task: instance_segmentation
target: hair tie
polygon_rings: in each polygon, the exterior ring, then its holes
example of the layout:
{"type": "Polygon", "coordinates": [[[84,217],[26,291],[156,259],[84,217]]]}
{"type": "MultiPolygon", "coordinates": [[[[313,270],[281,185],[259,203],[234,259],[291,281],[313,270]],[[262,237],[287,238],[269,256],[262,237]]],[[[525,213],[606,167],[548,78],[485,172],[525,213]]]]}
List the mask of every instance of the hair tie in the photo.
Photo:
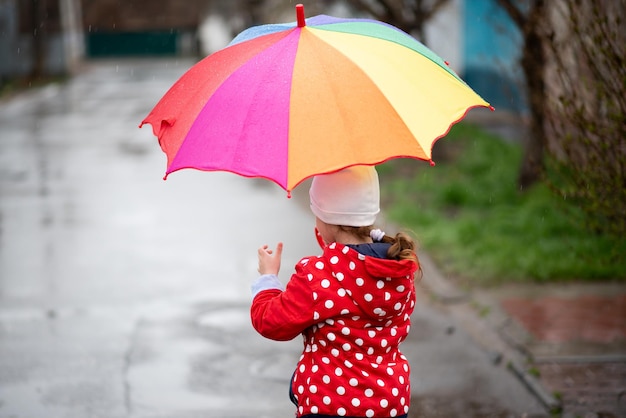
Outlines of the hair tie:
{"type": "Polygon", "coordinates": [[[372,229],[370,232],[370,237],[374,240],[372,241],[378,242],[382,241],[383,237],[385,236],[385,232],[384,232],[379,229],[372,229]]]}

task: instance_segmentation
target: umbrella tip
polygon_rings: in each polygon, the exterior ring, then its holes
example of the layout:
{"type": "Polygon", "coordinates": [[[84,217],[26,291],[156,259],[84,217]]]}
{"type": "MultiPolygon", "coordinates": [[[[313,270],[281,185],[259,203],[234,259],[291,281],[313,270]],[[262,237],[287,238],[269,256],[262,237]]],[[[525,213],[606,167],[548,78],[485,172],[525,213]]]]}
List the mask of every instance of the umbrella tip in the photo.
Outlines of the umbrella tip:
{"type": "Polygon", "coordinates": [[[306,26],[305,19],[304,9],[304,5],[302,4],[297,4],[296,7],[296,11],[297,23],[298,27],[302,27],[306,26]]]}

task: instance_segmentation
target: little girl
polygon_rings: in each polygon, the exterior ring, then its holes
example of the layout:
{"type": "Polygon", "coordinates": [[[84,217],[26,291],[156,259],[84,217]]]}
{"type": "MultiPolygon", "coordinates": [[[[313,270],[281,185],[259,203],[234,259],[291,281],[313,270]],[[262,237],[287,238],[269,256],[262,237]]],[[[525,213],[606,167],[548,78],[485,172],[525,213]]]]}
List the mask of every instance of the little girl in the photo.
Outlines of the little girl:
{"type": "Polygon", "coordinates": [[[251,317],[254,328],[266,338],[281,341],[290,340],[302,333],[304,340],[304,349],[292,378],[290,395],[297,408],[296,417],[407,417],[410,400],[409,363],[398,347],[407,336],[410,328],[410,317],[415,305],[414,274],[420,270],[413,241],[403,233],[390,237],[373,227],[379,208],[379,186],[377,173],[373,167],[356,166],[334,173],[315,177],[309,191],[311,208],[316,217],[316,228],[324,246],[322,255],[303,258],[297,265],[285,288],[278,279],[283,245],[279,243],[274,251],[264,244],[258,251],[260,277],[252,285],[253,297],[251,317]]]}

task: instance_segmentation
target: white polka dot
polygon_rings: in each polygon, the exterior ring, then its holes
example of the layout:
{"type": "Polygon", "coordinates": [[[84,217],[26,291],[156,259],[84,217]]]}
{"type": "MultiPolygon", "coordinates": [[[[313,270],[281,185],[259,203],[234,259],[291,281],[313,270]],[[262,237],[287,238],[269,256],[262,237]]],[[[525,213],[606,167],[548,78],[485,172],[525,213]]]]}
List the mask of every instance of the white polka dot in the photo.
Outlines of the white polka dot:
{"type": "Polygon", "coordinates": [[[340,368],[338,366],[335,370],[335,375],[338,376],[342,376],[343,372],[344,371],[340,368]]]}
{"type": "Polygon", "coordinates": [[[344,254],[347,254],[349,251],[349,247],[345,246],[342,250],[343,255],[344,254]]]}
{"type": "Polygon", "coordinates": [[[328,375],[324,375],[322,379],[325,384],[329,384],[331,379],[330,378],[328,375]]]}
{"type": "Polygon", "coordinates": [[[392,368],[387,368],[387,374],[391,376],[395,373],[394,372],[392,368]]]}
{"type": "Polygon", "coordinates": [[[381,347],[383,347],[383,348],[387,346],[388,342],[386,339],[382,339],[380,345],[381,343],[381,347]]]}
{"type": "Polygon", "coordinates": [[[299,370],[302,374],[306,369],[306,368],[304,364],[301,364],[299,368],[299,370]]]}
{"type": "Polygon", "coordinates": [[[330,364],[330,359],[327,357],[323,357],[322,360],[322,362],[326,364],[330,364]]]}
{"type": "Polygon", "coordinates": [[[355,341],[355,342],[358,346],[362,346],[364,342],[361,338],[357,338],[355,341]]]}
{"type": "Polygon", "coordinates": [[[396,409],[392,409],[390,412],[390,416],[392,417],[396,417],[397,415],[397,411],[396,409]]]}
{"type": "Polygon", "coordinates": [[[336,243],[334,242],[330,244],[329,247],[331,249],[335,249],[336,247],[336,243]]]}
{"type": "Polygon", "coordinates": [[[367,372],[363,370],[362,372],[361,370],[361,372],[364,377],[369,377],[369,373],[367,373],[367,372]]]}
{"type": "Polygon", "coordinates": [[[368,355],[372,355],[374,352],[374,351],[373,347],[369,347],[367,351],[368,355]]]}
{"type": "Polygon", "coordinates": [[[387,408],[389,404],[388,402],[389,401],[385,399],[381,399],[380,402],[381,407],[386,408],[387,408]]]}
{"type": "Polygon", "coordinates": [[[344,363],[347,368],[352,368],[353,366],[353,365],[349,360],[345,360],[344,363]]]}
{"type": "Polygon", "coordinates": [[[350,351],[351,347],[349,343],[345,343],[342,345],[342,349],[345,351],[350,351]]]}
{"type": "Polygon", "coordinates": [[[394,308],[396,311],[401,310],[402,306],[403,305],[399,302],[395,304],[394,307],[394,308]]]}
{"type": "Polygon", "coordinates": [[[339,261],[339,257],[335,256],[333,256],[332,258],[331,256],[330,262],[331,264],[336,265],[339,261]]]}
{"type": "Polygon", "coordinates": [[[317,406],[313,406],[311,407],[311,411],[313,414],[317,414],[319,412],[319,408],[317,406]]]}
{"type": "Polygon", "coordinates": [[[381,315],[382,312],[385,312],[380,308],[375,308],[373,311],[373,313],[377,315],[381,315]]]}
{"type": "Polygon", "coordinates": [[[344,327],[343,329],[342,327],[341,333],[344,335],[349,335],[350,333],[350,329],[348,327],[344,327]]]}
{"type": "Polygon", "coordinates": [[[335,357],[339,357],[340,353],[338,349],[334,348],[331,350],[331,354],[335,357]]]}
{"type": "Polygon", "coordinates": [[[400,284],[397,288],[396,286],[396,290],[399,292],[403,292],[405,290],[405,286],[401,285],[400,284]]]}
{"type": "Polygon", "coordinates": [[[406,401],[404,397],[401,397],[400,400],[401,405],[405,405],[405,403],[406,401]]]}
{"type": "Polygon", "coordinates": [[[335,341],[336,337],[334,333],[330,332],[327,335],[328,340],[331,341],[335,341]]]}
{"type": "Polygon", "coordinates": [[[311,385],[309,388],[310,392],[313,393],[317,393],[317,386],[315,385],[311,385]]]}
{"type": "Polygon", "coordinates": [[[308,263],[309,259],[307,258],[303,258],[300,262],[301,264],[306,265],[308,263]]]}
{"type": "Polygon", "coordinates": [[[356,265],[352,260],[349,264],[349,269],[351,270],[355,270],[356,266],[356,265]]]}
{"type": "Polygon", "coordinates": [[[385,386],[385,382],[381,379],[379,379],[378,378],[377,383],[380,387],[384,387],[385,386]]]}
{"type": "Polygon", "coordinates": [[[301,415],[303,413],[304,409],[304,407],[303,406],[299,406],[299,408],[298,408],[301,415]]]}
{"type": "Polygon", "coordinates": [[[331,300],[327,300],[325,303],[325,307],[328,309],[330,309],[334,307],[334,302],[331,300]]]}
{"type": "Polygon", "coordinates": [[[318,312],[314,312],[313,317],[314,320],[318,320],[320,317],[319,313],[318,312]]]}
{"type": "Polygon", "coordinates": [[[399,376],[399,382],[402,384],[404,384],[405,381],[404,376],[399,376]]]}
{"type": "Polygon", "coordinates": [[[358,384],[358,380],[356,378],[352,378],[349,380],[349,384],[354,387],[356,387],[358,384]]]}
{"type": "Polygon", "coordinates": [[[366,389],[364,393],[366,397],[372,397],[374,393],[372,389],[368,388],[369,389],[366,389]]]}
{"type": "Polygon", "coordinates": [[[358,407],[360,404],[360,400],[357,398],[353,398],[351,402],[353,406],[358,407]]]}
{"type": "Polygon", "coordinates": [[[383,361],[383,357],[381,356],[377,356],[376,361],[377,364],[381,364],[383,361]]]}
{"type": "Polygon", "coordinates": [[[364,284],[364,280],[361,278],[357,278],[356,280],[356,284],[359,286],[363,286],[364,284]]]}
{"type": "Polygon", "coordinates": [[[336,275],[337,280],[339,281],[343,281],[344,279],[344,274],[340,272],[337,272],[336,275]]]}
{"type": "Polygon", "coordinates": [[[373,296],[370,294],[368,293],[364,295],[364,299],[368,302],[371,302],[373,300],[373,296]]]}
{"type": "Polygon", "coordinates": [[[397,334],[397,327],[393,327],[392,329],[391,327],[390,334],[392,336],[396,336],[397,334]]]}
{"type": "Polygon", "coordinates": [[[314,276],[312,276],[314,275],[309,273],[307,276],[308,280],[311,281],[312,281],[314,276]]]}
{"type": "Polygon", "coordinates": [[[345,388],[342,386],[338,386],[336,390],[336,392],[340,395],[344,395],[346,392],[345,388]]]}
{"type": "Polygon", "coordinates": [[[322,261],[318,261],[317,263],[316,261],[315,267],[319,270],[325,269],[324,268],[325,266],[323,262],[322,261]]]}
{"type": "Polygon", "coordinates": [[[367,418],[371,418],[374,417],[374,413],[375,413],[373,410],[369,409],[366,412],[366,416],[367,418]]]}
{"type": "Polygon", "coordinates": [[[318,299],[318,295],[317,292],[312,292],[312,297],[314,301],[318,299]]]}
{"type": "Polygon", "coordinates": [[[339,408],[337,411],[338,416],[345,416],[346,414],[346,410],[343,408],[339,408]]]}
{"type": "Polygon", "coordinates": [[[341,312],[342,315],[347,315],[349,312],[349,310],[347,309],[343,309],[341,312]]]}
{"type": "Polygon", "coordinates": [[[337,290],[337,294],[341,297],[345,297],[346,293],[346,290],[343,288],[341,288],[337,290]]]}
{"type": "Polygon", "coordinates": [[[378,289],[382,289],[383,288],[385,284],[384,281],[380,280],[378,280],[376,285],[378,289]]]}
{"type": "Polygon", "coordinates": [[[301,384],[297,389],[298,393],[302,394],[304,392],[304,388],[301,384]]]}
{"type": "Polygon", "coordinates": [[[334,319],[330,318],[325,321],[325,322],[330,325],[334,325],[335,322],[334,319]]]}
{"type": "Polygon", "coordinates": [[[324,288],[326,288],[330,287],[330,281],[327,279],[323,279],[321,282],[321,286],[324,288]]]}
{"type": "Polygon", "coordinates": [[[364,356],[362,353],[356,353],[355,356],[357,360],[363,360],[364,356]]]}
{"type": "Polygon", "coordinates": [[[327,342],[324,340],[320,340],[319,343],[321,345],[324,347],[328,346],[327,345],[327,342]]]}
{"type": "Polygon", "coordinates": [[[385,292],[385,300],[388,301],[391,299],[391,294],[389,292],[385,292]]]}
{"type": "Polygon", "coordinates": [[[407,404],[405,407],[404,405],[404,412],[407,413],[408,413],[409,408],[407,404]]]}
{"type": "Polygon", "coordinates": [[[376,331],[372,330],[370,330],[368,331],[368,335],[370,338],[374,338],[376,335],[376,331]]]}
{"type": "Polygon", "coordinates": [[[365,260],[366,256],[360,253],[358,255],[358,259],[362,261],[365,260]]]}
{"type": "Polygon", "coordinates": [[[326,405],[330,405],[331,401],[331,398],[328,396],[324,396],[323,399],[323,403],[326,405]]]}
{"type": "Polygon", "coordinates": [[[396,388],[393,388],[392,391],[393,396],[398,396],[399,392],[400,391],[396,388]]]}

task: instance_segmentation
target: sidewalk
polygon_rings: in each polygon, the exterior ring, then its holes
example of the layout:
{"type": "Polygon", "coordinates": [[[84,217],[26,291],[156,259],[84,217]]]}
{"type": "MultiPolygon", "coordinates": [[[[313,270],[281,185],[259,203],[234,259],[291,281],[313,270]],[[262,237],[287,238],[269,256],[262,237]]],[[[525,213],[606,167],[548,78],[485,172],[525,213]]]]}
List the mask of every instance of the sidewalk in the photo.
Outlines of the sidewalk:
{"type": "Polygon", "coordinates": [[[458,319],[479,344],[497,361],[505,361],[509,368],[549,409],[560,410],[563,417],[626,417],[626,285],[614,283],[590,284],[516,285],[501,286],[491,289],[474,289],[467,292],[457,289],[450,280],[442,276],[427,255],[422,255],[425,274],[422,286],[439,307],[458,319]]]}
{"type": "MultiPolygon", "coordinates": [[[[460,319],[474,336],[494,357],[509,362],[509,367],[536,395],[548,408],[560,409],[562,417],[626,417],[626,283],[594,283],[505,285],[490,289],[476,289],[466,292],[457,289],[452,282],[440,274],[427,255],[424,260],[425,268],[433,271],[425,276],[424,288],[443,309],[460,319]]],[[[467,119],[511,140],[523,140],[524,122],[508,114],[498,115],[487,112],[476,112],[467,119]]]]}

